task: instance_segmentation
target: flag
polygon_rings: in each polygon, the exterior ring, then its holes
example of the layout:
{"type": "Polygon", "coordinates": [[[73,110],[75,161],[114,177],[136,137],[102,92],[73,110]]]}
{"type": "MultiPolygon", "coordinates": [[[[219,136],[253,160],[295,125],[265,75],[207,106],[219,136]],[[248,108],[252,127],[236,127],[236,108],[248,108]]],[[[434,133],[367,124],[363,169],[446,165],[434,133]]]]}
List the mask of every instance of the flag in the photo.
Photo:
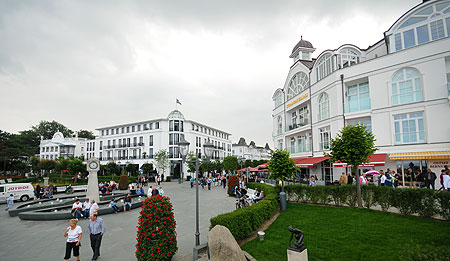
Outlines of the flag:
{"type": "Polygon", "coordinates": [[[180,101],[177,99],[176,98],[176,103],[182,105],[180,101]]]}

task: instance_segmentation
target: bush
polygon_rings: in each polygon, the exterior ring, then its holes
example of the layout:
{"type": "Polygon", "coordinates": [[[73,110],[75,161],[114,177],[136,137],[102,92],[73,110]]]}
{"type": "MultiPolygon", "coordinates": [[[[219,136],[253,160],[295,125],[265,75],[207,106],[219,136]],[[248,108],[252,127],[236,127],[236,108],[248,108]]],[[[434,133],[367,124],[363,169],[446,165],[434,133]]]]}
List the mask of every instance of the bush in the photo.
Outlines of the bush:
{"type": "Polygon", "coordinates": [[[408,246],[404,254],[400,258],[400,260],[420,261],[424,260],[435,261],[450,260],[450,252],[448,251],[448,247],[430,245],[428,244],[421,244],[423,245],[408,246]]]}
{"type": "Polygon", "coordinates": [[[228,184],[228,188],[227,192],[230,196],[234,195],[234,188],[237,186],[239,189],[239,177],[236,175],[231,175],[229,178],[228,184]]]}
{"type": "Polygon", "coordinates": [[[450,193],[446,191],[442,191],[435,193],[435,194],[437,201],[436,213],[440,215],[443,218],[448,221],[450,221],[450,193]]]}
{"type": "Polygon", "coordinates": [[[128,180],[128,176],[126,175],[121,175],[119,181],[119,189],[122,190],[127,190],[128,188],[129,181],[128,180]]]}
{"type": "Polygon", "coordinates": [[[159,195],[146,199],[143,203],[138,222],[137,241],[135,255],[139,261],[153,260],[170,260],[177,250],[177,244],[175,228],[176,228],[176,223],[173,212],[173,208],[169,197],[159,195]]]}
{"type": "Polygon", "coordinates": [[[264,191],[266,196],[260,201],[252,206],[239,209],[229,213],[219,215],[210,219],[210,229],[217,225],[221,225],[227,227],[233,235],[236,240],[242,239],[248,237],[267,220],[273,216],[278,207],[278,198],[277,189],[269,185],[258,183],[247,183],[248,187],[254,189],[258,188],[260,190],[264,191]]]}
{"type": "MultiPolygon", "coordinates": [[[[450,193],[445,191],[439,192],[428,189],[404,188],[399,188],[395,189],[391,187],[381,186],[361,186],[364,207],[369,208],[379,205],[383,211],[387,211],[391,207],[395,207],[403,214],[408,215],[417,214],[425,218],[439,215],[446,220],[450,220],[450,193]]],[[[335,205],[343,205],[344,203],[351,207],[356,206],[356,185],[340,186],[317,186],[313,187],[301,185],[289,185],[284,188],[287,193],[289,201],[296,202],[328,204],[331,202],[335,205]]]]}
{"type": "MultiPolygon", "coordinates": [[[[170,182],[171,181],[171,177],[169,176],[167,176],[166,179],[167,182],[170,182]]],[[[153,177],[153,179],[154,179],[154,178],[153,177]]]]}

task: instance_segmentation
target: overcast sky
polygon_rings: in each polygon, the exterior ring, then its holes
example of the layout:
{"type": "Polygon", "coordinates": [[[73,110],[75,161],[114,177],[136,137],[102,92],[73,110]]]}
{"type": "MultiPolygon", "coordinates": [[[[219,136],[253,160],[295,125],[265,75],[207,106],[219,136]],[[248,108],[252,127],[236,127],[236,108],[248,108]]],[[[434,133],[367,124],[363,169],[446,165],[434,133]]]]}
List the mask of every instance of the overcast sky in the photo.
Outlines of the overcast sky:
{"type": "Polygon", "coordinates": [[[93,130],[99,127],[165,117],[175,108],[175,98],[179,99],[183,105],[179,107],[185,117],[232,133],[232,141],[236,142],[242,135],[248,142],[254,139],[257,145],[272,144],[272,95],[277,88],[283,87],[292,60],[288,57],[301,35],[317,48],[313,56],[317,57],[324,49],[334,49],[347,42],[365,48],[381,39],[384,32],[405,12],[421,2],[416,0],[342,1],[271,1],[267,0],[187,1],[183,0],[139,1],[32,1],[0,0],[0,129],[14,133],[26,129],[42,120],[55,120],[74,130],[84,129],[93,130]]]}

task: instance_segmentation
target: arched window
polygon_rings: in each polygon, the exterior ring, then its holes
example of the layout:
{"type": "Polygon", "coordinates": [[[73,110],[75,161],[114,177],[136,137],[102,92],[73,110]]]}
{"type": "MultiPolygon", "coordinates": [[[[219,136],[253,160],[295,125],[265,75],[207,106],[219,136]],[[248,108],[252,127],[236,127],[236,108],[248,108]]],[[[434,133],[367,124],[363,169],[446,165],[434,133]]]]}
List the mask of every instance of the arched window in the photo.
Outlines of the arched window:
{"type": "Polygon", "coordinates": [[[288,86],[287,97],[288,100],[292,98],[304,90],[308,87],[309,79],[307,74],[303,72],[297,72],[291,79],[288,86]]]}
{"type": "Polygon", "coordinates": [[[325,54],[327,55],[323,55],[316,63],[316,75],[317,81],[318,81],[324,78],[331,73],[336,70],[335,62],[333,60],[333,56],[330,54],[325,54]]]}
{"type": "Polygon", "coordinates": [[[356,50],[352,48],[342,48],[344,49],[340,50],[338,58],[338,62],[339,68],[343,68],[351,66],[356,64],[360,62],[360,53],[356,50]]]}
{"type": "Polygon", "coordinates": [[[322,93],[319,98],[319,113],[318,117],[319,121],[321,120],[328,119],[329,117],[329,101],[328,94],[326,93],[322,93]]]}
{"type": "Polygon", "coordinates": [[[422,95],[422,91],[419,72],[415,69],[409,68],[405,68],[398,71],[393,75],[391,84],[392,90],[392,105],[411,103],[412,102],[422,101],[423,99],[422,95]]]}
{"type": "Polygon", "coordinates": [[[393,45],[391,51],[397,51],[419,45],[446,37],[450,36],[450,1],[437,1],[433,4],[427,5],[411,14],[395,28],[395,30],[390,37],[390,41],[393,45]]]}

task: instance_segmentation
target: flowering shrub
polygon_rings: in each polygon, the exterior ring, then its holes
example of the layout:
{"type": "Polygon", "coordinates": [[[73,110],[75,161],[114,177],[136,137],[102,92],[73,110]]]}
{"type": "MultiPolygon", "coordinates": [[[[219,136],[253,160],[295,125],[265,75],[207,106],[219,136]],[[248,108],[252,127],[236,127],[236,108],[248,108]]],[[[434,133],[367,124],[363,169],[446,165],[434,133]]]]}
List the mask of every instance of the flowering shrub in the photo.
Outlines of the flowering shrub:
{"type": "Polygon", "coordinates": [[[236,186],[238,186],[239,189],[239,177],[236,175],[231,175],[229,178],[228,184],[228,188],[227,192],[230,196],[234,195],[234,191],[233,191],[236,186]]]}
{"type": "Polygon", "coordinates": [[[119,189],[122,190],[127,190],[128,188],[129,181],[128,180],[128,176],[126,175],[121,175],[119,181],[119,189]]]}
{"type": "Polygon", "coordinates": [[[176,232],[175,230],[176,224],[172,210],[173,208],[169,197],[157,195],[146,199],[143,203],[138,222],[137,241],[135,255],[139,261],[150,260],[170,260],[177,250],[176,232]]]}

